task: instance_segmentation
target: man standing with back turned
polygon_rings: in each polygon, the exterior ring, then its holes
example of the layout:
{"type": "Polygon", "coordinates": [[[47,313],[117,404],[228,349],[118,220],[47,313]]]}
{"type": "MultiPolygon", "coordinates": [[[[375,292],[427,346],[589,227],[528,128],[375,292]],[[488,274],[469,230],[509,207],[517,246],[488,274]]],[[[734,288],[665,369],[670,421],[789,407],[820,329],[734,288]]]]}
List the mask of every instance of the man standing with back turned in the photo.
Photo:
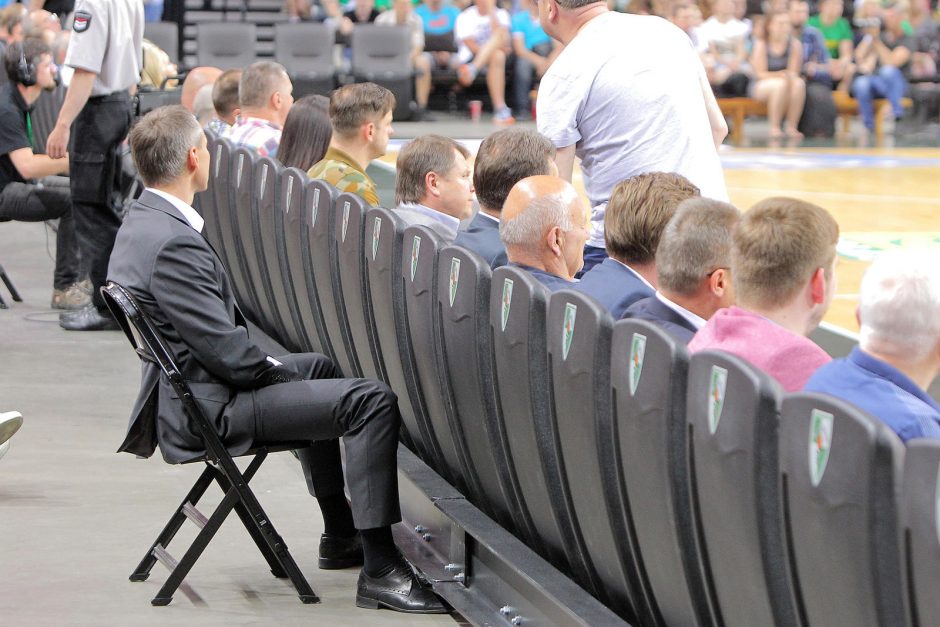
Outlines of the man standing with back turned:
{"type": "Polygon", "coordinates": [[[120,200],[115,198],[117,178],[120,170],[119,149],[129,130],[132,118],[130,89],[137,84],[142,66],[143,4],[138,0],[77,0],[73,19],[72,34],[65,61],[74,71],[58,120],[47,141],[47,152],[52,159],[63,158],[68,152],[70,159],[70,185],[75,225],[83,262],[87,267],[93,290],[91,305],[76,311],[60,315],[60,326],[68,330],[95,330],[118,329],[99,293],[99,289],[106,279],[108,261],[121,223],[118,208],[120,200]]]}
{"type": "Polygon", "coordinates": [[[659,17],[611,13],[602,0],[544,0],[539,2],[540,21],[547,34],[566,45],[541,80],[537,104],[538,131],[554,142],[559,175],[570,182],[575,156],[579,157],[592,210],[592,233],[585,250],[585,272],[607,256],[604,247],[604,213],[611,191],[620,181],[647,172],[673,172],[684,176],[701,190],[702,196],[727,201],[727,194],[716,148],[727,134],[727,127],[688,35],[659,17]]]}

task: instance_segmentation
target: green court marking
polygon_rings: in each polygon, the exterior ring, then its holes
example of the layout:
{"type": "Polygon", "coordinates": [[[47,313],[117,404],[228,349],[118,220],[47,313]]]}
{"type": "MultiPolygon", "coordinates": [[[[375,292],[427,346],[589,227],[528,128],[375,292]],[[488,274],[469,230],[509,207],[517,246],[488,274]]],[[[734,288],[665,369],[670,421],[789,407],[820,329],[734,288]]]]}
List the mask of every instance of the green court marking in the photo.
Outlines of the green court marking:
{"type": "Polygon", "coordinates": [[[846,232],[841,235],[837,247],[838,254],[845,259],[861,261],[872,261],[880,253],[894,250],[907,249],[940,249],[940,232],[846,232]]]}

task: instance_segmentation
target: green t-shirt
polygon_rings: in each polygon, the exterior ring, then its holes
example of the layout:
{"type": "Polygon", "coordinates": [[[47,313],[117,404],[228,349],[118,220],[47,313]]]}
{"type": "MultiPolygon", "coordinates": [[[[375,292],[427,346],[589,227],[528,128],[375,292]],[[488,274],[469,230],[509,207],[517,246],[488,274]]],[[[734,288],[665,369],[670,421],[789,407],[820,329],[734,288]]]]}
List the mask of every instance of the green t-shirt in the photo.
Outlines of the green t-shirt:
{"type": "Polygon", "coordinates": [[[808,24],[820,30],[824,37],[829,54],[832,59],[839,59],[839,46],[842,41],[853,41],[853,31],[847,19],[843,18],[838,18],[834,23],[827,25],[823,25],[818,15],[809,18],[808,24]]]}

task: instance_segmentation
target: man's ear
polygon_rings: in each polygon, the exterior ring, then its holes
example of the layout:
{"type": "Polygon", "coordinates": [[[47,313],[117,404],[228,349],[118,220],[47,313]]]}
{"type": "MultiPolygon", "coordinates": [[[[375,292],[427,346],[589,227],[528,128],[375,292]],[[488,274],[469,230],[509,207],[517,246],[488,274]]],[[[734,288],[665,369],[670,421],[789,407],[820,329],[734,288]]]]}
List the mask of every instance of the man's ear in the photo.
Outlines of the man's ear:
{"type": "Polygon", "coordinates": [[[194,146],[190,148],[187,154],[187,166],[191,173],[198,168],[199,163],[198,152],[198,148],[194,146]]]}
{"type": "Polygon", "coordinates": [[[362,125],[361,130],[362,137],[368,142],[371,142],[374,136],[376,131],[376,127],[375,123],[370,121],[362,125]]]}
{"type": "Polygon", "coordinates": [[[436,197],[440,197],[440,190],[438,186],[438,182],[439,178],[436,172],[431,171],[425,174],[425,193],[436,197]]]}
{"type": "Polygon", "coordinates": [[[715,296],[719,297],[723,296],[730,284],[730,276],[727,270],[723,268],[719,268],[714,271],[707,278],[710,290],[715,296]]]}
{"type": "Polygon", "coordinates": [[[547,245],[552,251],[554,255],[559,257],[562,255],[563,231],[557,226],[553,226],[548,232],[545,237],[547,245]]]}
{"type": "Polygon", "coordinates": [[[826,283],[825,270],[821,267],[815,270],[810,280],[810,291],[813,304],[821,304],[825,302],[826,292],[826,283]]]}

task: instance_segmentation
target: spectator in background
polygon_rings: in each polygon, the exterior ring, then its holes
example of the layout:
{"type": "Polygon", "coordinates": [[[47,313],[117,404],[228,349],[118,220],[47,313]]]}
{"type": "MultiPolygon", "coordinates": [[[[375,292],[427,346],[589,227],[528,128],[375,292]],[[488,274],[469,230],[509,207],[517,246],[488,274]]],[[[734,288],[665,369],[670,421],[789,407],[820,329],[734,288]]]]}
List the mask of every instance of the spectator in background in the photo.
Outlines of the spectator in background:
{"type": "Polygon", "coordinates": [[[917,48],[913,53],[910,71],[911,78],[923,78],[935,76],[940,60],[940,26],[931,13],[930,0],[914,0],[911,9],[911,24],[917,48]]]}
{"type": "Polygon", "coordinates": [[[192,112],[193,101],[197,92],[206,84],[213,84],[219,77],[222,73],[221,69],[209,66],[201,66],[192,69],[188,72],[183,82],[180,100],[180,104],[188,110],[192,112]]]}
{"type": "Polygon", "coordinates": [[[883,9],[884,20],[882,24],[873,20],[866,23],[863,36],[856,49],[857,74],[852,85],[852,92],[858,103],[860,115],[865,126],[869,131],[874,131],[874,98],[886,98],[889,102],[896,120],[900,120],[904,113],[902,99],[907,88],[906,73],[910,65],[912,53],[916,48],[916,41],[904,32],[903,23],[904,17],[903,8],[897,4],[892,4],[883,9]]]}
{"type": "Polygon", "coordinates": [[[526,270],[551,291],[573,287],[577,284],[574,278],[583,265],[583,248],[589,234],[589,216],[577,192],[571,184],[556,176],[533,176],[519,181],[510,191],[503,208],[500,224],[500,236],[505,246],[510,266],[526,270]]]}
{"type": "Polygon", "coordinates": [[[394,131],[392,127],[392,113],[395,107],[395,98],[391,91],[373,83],[358,83],[344,86],[331,93],[329,113],[333,132],[329,147],[323,159],[312,167],[308,173],[311,178],[324,180],[343,192],[355,193],[372,205],[378,205],[379,201],[375,184],[365,171],[372,159],[385,155],[389,139],[394,131]]]}
{"type": "Polygon", "coordinates": [[[777,197],[760,201],[747,212],[735,228],[732,236],[731,277],[737,305],[716,312],[689,343],[690,353],[705,350],[723,350],[745,359],[777,380],[786,392],[799,391],[818,368],[830,361],[830,357],[806,336],[817,327],[828,309],[835,290],[836,245],[839,232],[838,226],[829,213],[817,206],[797,199],[777,197]]]}
{"type": "Polygon", "coordinates": [[[866,271],[860,287],[858,317],[861,329],[859,343],[846,358],[836,360],[820,368],[810,379],[805,390],[826,393],[847,401],[884,422],[905,442],[915,438],[940,438],[940,406],[926,391],[940,371],[940,319],[936,314],[940,307],[940,255],[925,251],[899,251],[880,255],[866,271]]]}
{"type": "Polygon", "coordinates": [[[731,240],[733,229],[740,218],[740,212],[731,204],[704,198],[691,198],[682,202],[663,232],[655,257],[658,289],[655,294],[637,301],[628,307],[623,317],[649,321],[661,327],[686,345],[693,336],[718,309],[729,307],[735,303],[730,272],[731,240]]]}
{"type": "Polygon", "coordinates": [[[593,297],[606,307],[617,320],[631,304],[655,293],[657,283],[656,252],[662,233],[682,201],[700,195],[699,189],[680,174],[655,172],[638,175],[621,182],[613,191],[607,205],[604,233],[608,257],[584,274],[575,289],[593,297]]]}
{"type": "MultiPolygon", "coordinates": [[[[178,86],[177,73],[177,66],[171,62],[168,54],[146,38],[143,41],[143,53],[144,65],[141,75],[140,85],[149,87],[153,89],[172,89],[178,86]]],[[[211,91],[211,81],[200,87],[196,93],[200,92],[204,87],[209,86],[211,91]]],[[[192,83],[187,90],[187,95],[192,87],[192,83]]]]}
{"type": "Polygon", "coordinates": [[[803,138],[798,128],[806,96],[805,81],[801,78],[802,58],[802,43],[792,36],[792,26],[790,16],[786,12],[771,14],[767,19],[766,26],[767,38],[754,41],[751,63],[756,79],[752,89],[754,98],[768,104],[769,135],[772,139],[782,137],[803,138]]]}
{"type": "Polygon", "coordinates": [[[825,40],[830,59],[829,72],[833,81],[841,91],[848,93],[855,70],[854,55],[854,35],[848,20],[842,17],[844,8],[844,0],[822,0],[819,4],[819,14],[808,18],[808,25],[817,28],[822,34],[825,40]]]}
{"type": "Polygon", "coordinates": [[[246,147],[255,151],[261,156],[276,156],[281,137],[283,125],[293,102],[292,83],[285,69],[280,64],[270,61],[259,61],[248,66],[242,73],[239,84],[240,113],[235,124],[227,130],[224,136],[230,140],[235,147],[246,147]]]}
{"type": "Polygon", "coordinates": [[[415,97],[417,108],[412,114],[411,121],[432,121],[427,111],[427,104],[431,89],[431,76],[432,58],[424,54],[425,39],[423,22],[413,11],[411,0],[394,0],[392,10],[380,14],[375,21],[376,25],[401,26],[407,26],[411,32],[411,58],[415,73],[415,97]]]}
{"type": "Polygon", "coordinates": [[[455,239],[461,221],[469,218],[472,214],[473,186],[468,158],[470,154],[466,148],[452,139],[438,135],[425,135],[412,140],[400,151],[396,165],[397,169],[395,187],[396,214],[408,225],[424,225],[450,243],[455,239]]]}
{"type": "Polygon", "coordinates": [[[698,42],[697,28],[701,25],[701,12],[698,10],[698,18],[696,21],[696,15],[697,5],[682,0],[678,0],[672,4],[668,17],[670,21],[688,35],[693,45],[697,49],[701,48],[698,42]]]}
{"type": "Polygon", "coordinates": [[[356,24],[371,23],[375,22],[380,13],[375,6],[375,0],[356,0],[352,9],[344,9],[344,13],[339,13],[340,7],[335,1],[323,4],[328,16],[324,22],[331,25],[336,29],[336,43],[346,46],[346,52],[348,56],[352,32],[356,24]]]}
{"type": "Polygon", "coordinates": [[[555,148],[548,139],[531,129],[510,128],[497,131],[490,135],[481,143],[474,161],[473,182],[480,208],[467,227],[458,234],[455,243],[476,252],[495,268],[507,264],[506,252],[499,235],[499,227],[502,208],[512,187],[522,179],[538,175],[557,175],[557,168],[554,162],[555,148]]]}
{"type": "Polygon", "coordinates": [[[834,134],[837,112],[832,93],[833,82],[830,73],[830,60],[824,37],[818,29],[808,25],[809,7],[806,0],[790,0],[788,10],[795,37],[801,41],[803,54],[802,75],[806,84],[806,98],[798,129],[805,135],[830,137],[834,134]]]}
{"type": "Polygon", "coordinates": [[[201,127],[205,128],[215,117],[215,111],[212,99],[213,85],[204,85],[199,91],[194,99],[193,108],[193,113],[201,127]]]}
{"type": "Polygon", "coordinates": [[[308,95],[296,101],[288,114],[283,130],[277,157],[285,167],[294,167],[306,172],[315,164],[323,159],[328,149],[332,135],[332,129],[329,113],[329,99],[321,95],[308,95]]]}
{"type": "Polygon", "coordinates": [[[712,15],[695,31],[700,45],[706,47],[703,60],[710,83],[719,97],[738,97],[746,95],[751,73],[751,69],[747,61],[747,39],[750,32],[750,26],[735,17],[736,6],[734,0],[712,0],[712,15]]]}
{"type": "MultiPolygon", "coordinates": [[[[459,8],[442,0],[426,0],[415,8],[415,12],[423,21],[425,36],[453,36],[457,19],[460,13],[459,8]]],[[[448,66],[447,62],[440,65],[448,66]]]]}
{"type": "Polygon", "coordinates": [[[238,69],[231,69],[222,73],[213,85],[212,94],[213,105],[215,112],[215,118],[209,122],[206,128],[220,137],[236,122],[237,116],[240,112],[240,107],[238,93],[242,70],[238,69]]]}
{"type": "Polygon", "coordinates": [[[14,3],[0,10],[0,51],[5,50],[8,45],[22,41],[24,36],[23,27],[23,23],[26,9],[22,4],[14,3]]]}
{"type": "Polygon", "coordinates": [[[510,46],[509,30],[510,26],[510,18],[507,11],[496,6],[496,0],[476,0],[475,4],[462,11],[456,21],[455,34],[459,47],[457,54],[461,64],[457,69],[459,82],[464,86],[470,86],[478,74],[483,73],[486,77],[487,86],[493,108],[493,122],[497,124],[510,124],[514,122],[510,108],[506,105],[505,94],[506,72],[506,61],[510,46]]]}
{"type": "Polygon", "coordinates": [[[531,106],[529,94],[535,79],[542,77],[554,59],[561,52],[561,46],[546,34],[539,21],[537,0],[521,0],[520,10],[512,16],[511,25],[512,48],[515,58],[514,91],[515,104],[518,114],[527,119],[531,116],[531,106]]]}

